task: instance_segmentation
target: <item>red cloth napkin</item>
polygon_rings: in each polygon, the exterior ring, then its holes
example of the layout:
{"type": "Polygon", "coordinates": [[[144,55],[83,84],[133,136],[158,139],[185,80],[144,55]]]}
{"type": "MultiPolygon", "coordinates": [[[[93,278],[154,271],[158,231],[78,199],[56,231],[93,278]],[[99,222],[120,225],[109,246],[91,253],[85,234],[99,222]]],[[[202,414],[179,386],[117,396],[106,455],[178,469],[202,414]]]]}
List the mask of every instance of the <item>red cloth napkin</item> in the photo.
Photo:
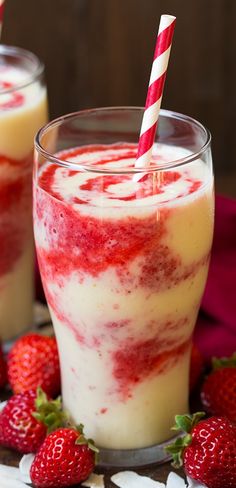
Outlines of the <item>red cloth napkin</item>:
{"type": "Polygon", "coordinates": [[[208,359],[213,356],[227,356],[236,351],[236,201],[219,195],[216,199],[216,209],[215,228],[211,261],[207,283],[197,324],[195,331],[195,341],[199,347],[204,356],[208,359]]]}

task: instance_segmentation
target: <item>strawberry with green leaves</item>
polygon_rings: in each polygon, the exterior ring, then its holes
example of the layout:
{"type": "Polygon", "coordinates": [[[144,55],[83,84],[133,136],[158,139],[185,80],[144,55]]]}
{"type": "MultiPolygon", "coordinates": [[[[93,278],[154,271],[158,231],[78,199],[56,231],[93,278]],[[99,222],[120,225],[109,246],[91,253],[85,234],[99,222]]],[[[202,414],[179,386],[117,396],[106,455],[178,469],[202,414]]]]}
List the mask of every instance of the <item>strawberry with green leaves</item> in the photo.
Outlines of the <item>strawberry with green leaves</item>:
{"type": "Polygon", "coordinates": [[[212,363],[213,365],[213,370],[205,380],[201,392],[201,397],[202,403],[207,412],[213,415],[221,415],[225,416],[232,421],[236,423],[236,352],[231,358],[213,359],[212,363]]]}
{"type": "Polygon", "coordinates": [[[45,393],[40,389],[37,392],[33,390],[15,395],[10,398],[0,414],[0,444],[18,451],[24,454],[34,452],[40,447],[48,433],[67,422],[67,415],[62,411],[61,400],[59,399],[50,401],[45,393]]]}
{"type": "Polygon", "coordinates": [[[35,487],[40,488],[58,488],[67,487],[81,482],[88,478],[94,469],[96,460],[96,455],[98,451],[92,440],[88,440],[84,437],[82,427],[80,425],[77,429],[72,427],[64,428],[59,429],[47,436],[36,455],[32,464],[30,471],[30,477],[35,487]]]}
{"type": "Polygon", "coordinates": [[[236,425],[230,422],[230,420],[224,417],[216,417],[216,416],[201,420],[204,415],[203,411],[193,415],[176,416],[176,425],[173,429],[187,432],[184,436],[177,438],[174,444],[168,446],[167,451],[172,454],[174,462],[174,466],[178,467],[183,465],[186,474],[195,480],[206,485],[209,488],[236,488],[236,425]]]}

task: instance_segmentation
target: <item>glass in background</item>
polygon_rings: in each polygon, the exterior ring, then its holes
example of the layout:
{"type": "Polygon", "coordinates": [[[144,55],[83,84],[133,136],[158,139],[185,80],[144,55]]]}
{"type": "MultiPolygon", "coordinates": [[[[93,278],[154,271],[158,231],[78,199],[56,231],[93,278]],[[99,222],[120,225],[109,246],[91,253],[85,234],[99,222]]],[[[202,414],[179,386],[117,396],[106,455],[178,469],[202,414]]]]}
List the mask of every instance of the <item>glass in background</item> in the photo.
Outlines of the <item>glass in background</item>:
{"type": "Polygon", "coordinates": [[[32,182],[33,142],[35,133],[47,120],[47,99],[44,81],[44,66],[34,54],[20,48],[1,45],[0,50],[0,240],[1,244],[0,259],[0,336],[2,340],[7,341],[13,339],[32,325],[33,321],[34,275],[34,263],[32,221],[32,182]]]}

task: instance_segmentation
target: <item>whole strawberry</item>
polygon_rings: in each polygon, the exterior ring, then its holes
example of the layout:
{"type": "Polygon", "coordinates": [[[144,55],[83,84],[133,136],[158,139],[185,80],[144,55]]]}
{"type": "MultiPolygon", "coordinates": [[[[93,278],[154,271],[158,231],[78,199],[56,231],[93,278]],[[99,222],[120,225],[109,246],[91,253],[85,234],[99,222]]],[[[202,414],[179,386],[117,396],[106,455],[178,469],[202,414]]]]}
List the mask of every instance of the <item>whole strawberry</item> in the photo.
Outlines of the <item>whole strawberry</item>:
{"type": "Polygon", "coordinates": [[[8,376],[11,387],[15,394],[22,393],[31,389],[35,389],[40,386],[46,393],[52,397],[56,396],[60,391],[60,372],[57,346],[55,338],[33,333],[30,333],[18,339],[13,346],[8,356],[8,376]]]}
{"type": "Polygon", "coordinates": [[[177,439],[173,445],[166,448],[173,456],[175,466],[179,466],[183,464],[185,472],[187,475],[210,488],[236,488],[236,426],[224,417],[211,417],[205,420],[198,421],[205,414],[200,413],[192,415],[176,416],[176,423],[175,430],[183,430],[187,432],[186,436],[177,439]]]}
{"type": "Polygon", "coordinates": [[[36,393],[35,389],[30,391],[12,396],[7,403],[0,415],[0,444],[26,454],[27,453],[35,452],[41,445],[47,433],[49,425],[55,425],[56,414],[59,412],[60,422],[61,420],[61,406],[58,399],[50,402],[45,394],[40,390],[36,393]]]}
{"type": "Polygon", "coordinates": [[[13,395],[7,403],[0,415],[0,444],[9,447],[25,454],[31,452],[35,452],[42,443],[47,433],[47,426],[35,419],[32,414],[35,410],[35,406],[36,394],[35,390],[31,390],[26,393],[21,393],[17,395],[13,395]]]}
{"type": "Polygon", "coordinates": [[[190,393],[195,388],[198,383],[204,368],[204,362],[203,357],[200,351],[197,346],[194,343],[192,346],[190,364],[190,381],[189,379],[190,393]]]}
{"type": "Polygon", "coordinates": [[[5,359],[3,353],[1,343],[0,341],[0,388],[4,387],[7,382],[7,367],[5,359]]]}
{"type": "Polygon", "coordinates": [[[213,360],[213,370],[205,380],[201,392],[201,397],[202,403],[206,411],[214,415],[221,415],[225,416],[232,421],[236,422],[236,353],[231,358],[219,360],[213,360]]]}
{"type": "Polygon", "coordinates": [[[79,483],[88,478],[95,466],[95,451],[98,452],[91,440],[85,440],[81,428],[79,431],[74,428],[61,428],[52,433],[47,436],[35,457],[30,472],[30,476],[33,483],[37,488],[56,488],[67,487],[79,483]]]}

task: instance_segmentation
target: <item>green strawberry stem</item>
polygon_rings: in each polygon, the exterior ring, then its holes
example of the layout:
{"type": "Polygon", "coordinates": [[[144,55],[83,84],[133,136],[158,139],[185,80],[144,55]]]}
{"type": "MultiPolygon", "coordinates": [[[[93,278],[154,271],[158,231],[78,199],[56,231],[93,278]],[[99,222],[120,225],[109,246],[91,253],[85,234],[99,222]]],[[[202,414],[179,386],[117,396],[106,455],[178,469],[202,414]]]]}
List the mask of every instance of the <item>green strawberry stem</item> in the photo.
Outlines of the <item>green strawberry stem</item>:
{"type": "Polygon", "coordinates": [[[200,420],[202,418],[205,416],[205,412],[198,412],[192,415],[188,414],[182,415],[175,415],[175,421],[176,423],[172,430],[185,432],[187,434],[179,437],[171,444],[166,447],[165,450],[172,455],[173,461],[172,465],[177,468],[181,467],[183,464],[183,455],[184,449],[190,445],[192,441],[191,431],[197,424],[200,420]]]}
{"type": "Polygon", "coordinates": [[[227,358],[228,357],[218,358],[214,357],[212,360],[212,366],[214,370],[217,369],[224,367],[236,367],[236,351],[232,356],[227,358]]]}
{"type": "Polygon", "coordinates": [[[36,411],[32,415],[39,421],[43,423],[47,426],[47,432],[48,434],[53,431],[60,427],[65,427],[70,425],[69,417],[68,413],[63,410],[62,405],[61,396],[54,400],[48,400],[47,396],[40,386],[37,389],[37,396],[35,401],[35,405],[36,411]]]}
{"type": "Polygon", "coordinates": [[[76,430],[81,434],[83,434],[84,426],[81,422],[80,424],[76,425],[76,430]]]}
{"type": "Polygon", "coordinates": [[[79,424],[76,428],[79,434],[80,434],[76,440],[76,445],[87,445],[89,449],[93,451],[95,454],[95,464],[97,464],[98,460],[99,450],[92,439],[88,439],[84,436],[83,429],[83,424],[79,424]]]}

